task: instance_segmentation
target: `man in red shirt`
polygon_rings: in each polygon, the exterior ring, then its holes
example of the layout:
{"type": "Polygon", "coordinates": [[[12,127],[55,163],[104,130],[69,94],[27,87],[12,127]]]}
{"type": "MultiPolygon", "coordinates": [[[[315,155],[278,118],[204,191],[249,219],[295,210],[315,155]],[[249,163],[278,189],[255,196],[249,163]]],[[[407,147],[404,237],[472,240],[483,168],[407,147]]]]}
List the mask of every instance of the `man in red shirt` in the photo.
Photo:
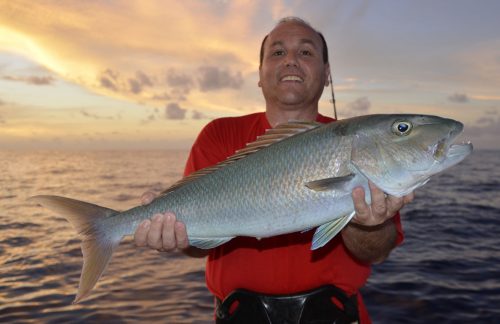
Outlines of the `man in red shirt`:
{"type": "MultiPolygon", "coordinates": [[[[184,224],[176,220],[174,213],[155,214],[151,220],[144,221],[134,234],[137,246],[146,246],[163,251],[179,249],[192,256],[208,256],[206,271],[207,286],[220,302],[237,289],[244,289],[262,294],[286,296],[314,289],[326,285],[334,285],[350,296],[357,294],[358,315],[360,323],[371,323],[358,290],[365,284],[370,272],[370,264],[382,262],[403,238],[398,210],[413,199],[413,194],[400,198],[387,195],[370,183],[372,202],[369,206],[365,201],[365,194],[363,188],[354,188],[352,195],[356,215],[337,237],[320,249],[311,252],[310,247],[313,231],[288,234],[259,240],[240,236],[212,250],[201,250],[189,245],[184,224]]],[[[305,22],[297,18],[286,18],[278,23],[274,29],[264,38],[261,49],[259,74],[260,78],[259,85],[262,89],[266,104],[265,112],[230,118],[222,118],[212,121],[202,130],[192,148],[185,169],[186,175],[224,160],[270,128],[290,120],[305,120],[326,123],[334,120],[318,114],[318,103],[324,87],[328,85],[329,68],[327,47],[322,35],[305,22]]],[[[148,204],[155,196],[147,192],[143,197],[143,202],[148,204]]]]}

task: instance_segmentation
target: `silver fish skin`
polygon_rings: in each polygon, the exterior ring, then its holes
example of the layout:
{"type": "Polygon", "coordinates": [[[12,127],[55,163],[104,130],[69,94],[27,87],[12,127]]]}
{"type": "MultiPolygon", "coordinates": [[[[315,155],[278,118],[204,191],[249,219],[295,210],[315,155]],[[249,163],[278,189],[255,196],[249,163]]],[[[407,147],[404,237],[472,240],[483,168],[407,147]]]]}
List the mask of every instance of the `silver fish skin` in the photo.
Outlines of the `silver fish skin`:
{"type": "Polygon", "coordinates": [[[460,162],[472,152],[472,143],[451,144],[464,127],[460,122],[435,116],[402,114],[398,115],[369,115],[347,119],[323,125],[304,122],[293,122],[270,131],[242,153],[212,169],[202,171],[172,188],[148,205],[135,207],[122,212],[64,197],[44,195],[34,196],[32,200],[59,213],[69,221],[82,236],[82,248],[84,259],[78,292],[74,302],[79,302],[88,295],[104,271],[114,251],[124,236],[133,234],[139,224],[156,213],[168,211],[174,212],[179,220],[185,223],[190,244],[197,247],[208,249],[222,244],[237,236],[247,236],[261,238],[316,228],[311,248],[316,249],[326,245],[355,215],[350,191],[359,186],[364,187],[369,202],[368,180],[388,194],[401,197],[424,185],[431,176],[460,162]]]}

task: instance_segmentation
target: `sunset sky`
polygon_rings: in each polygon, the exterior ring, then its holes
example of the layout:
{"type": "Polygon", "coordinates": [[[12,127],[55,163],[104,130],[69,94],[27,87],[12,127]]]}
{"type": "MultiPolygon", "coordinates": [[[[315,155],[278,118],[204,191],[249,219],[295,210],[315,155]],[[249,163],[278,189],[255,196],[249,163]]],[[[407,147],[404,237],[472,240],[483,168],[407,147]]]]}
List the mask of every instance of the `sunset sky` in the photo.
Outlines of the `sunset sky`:
{"type": "MultiPolygon", "coordinates": [[[[500,1],[425,0],[421,1],[360,1],[356,0],[334,1],[201,0],[165,1],[62,1],[0,0],[0,149],[188,149],[201,128],[213,118],[239,115],[264,110],[264,101],[258,86],[258,59],[260,42],[280,18],[292,15],[301,17],[323,32],[329,45],[336,99],[340,118],[369,113],[414,113],[435,114],[460,120],[466,125],[466,136],[479,148],[500,148],[500,1]]],[[[326,88],[319,107],[322,113],[331,115],[330,90],[326,88]]]]}

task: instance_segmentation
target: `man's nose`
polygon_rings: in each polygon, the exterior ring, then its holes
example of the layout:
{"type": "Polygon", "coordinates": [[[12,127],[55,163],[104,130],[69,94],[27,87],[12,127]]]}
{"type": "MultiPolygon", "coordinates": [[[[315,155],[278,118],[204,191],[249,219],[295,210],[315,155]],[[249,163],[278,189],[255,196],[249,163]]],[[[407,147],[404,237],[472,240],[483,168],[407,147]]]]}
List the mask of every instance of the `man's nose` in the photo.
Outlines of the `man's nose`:
{"type": "Polygon", "coordinates": [[[288,67],[293,66],[295,67],[298,66],[298,63],[296,54],[292,53],[288,53],[285,58],[284,64],[288,67]]]}

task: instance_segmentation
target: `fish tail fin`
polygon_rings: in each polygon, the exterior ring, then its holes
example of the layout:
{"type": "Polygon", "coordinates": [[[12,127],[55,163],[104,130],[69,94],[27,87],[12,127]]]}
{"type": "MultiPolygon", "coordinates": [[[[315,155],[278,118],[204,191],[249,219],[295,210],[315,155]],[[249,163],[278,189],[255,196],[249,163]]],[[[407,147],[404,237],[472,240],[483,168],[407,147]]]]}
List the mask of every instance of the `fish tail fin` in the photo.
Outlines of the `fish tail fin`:
{"type": "Polygon", "coordinates": [[[99,220],[114,214],[119,213],[117,211],[85,202],[58,196],[40,195],[29,198],[30,200],[61,214],[61,216],[65,217],[82,236],[82,242],[81,246],[83,257],[83,264],[78,291],[73,304],[77,303],[89,295],[90,292],[104,271],[110,260],[113,252],[120,243],[122,236],[117,234],[111,235],[109,231],[105,231],[103,224],[99,220]]]}

